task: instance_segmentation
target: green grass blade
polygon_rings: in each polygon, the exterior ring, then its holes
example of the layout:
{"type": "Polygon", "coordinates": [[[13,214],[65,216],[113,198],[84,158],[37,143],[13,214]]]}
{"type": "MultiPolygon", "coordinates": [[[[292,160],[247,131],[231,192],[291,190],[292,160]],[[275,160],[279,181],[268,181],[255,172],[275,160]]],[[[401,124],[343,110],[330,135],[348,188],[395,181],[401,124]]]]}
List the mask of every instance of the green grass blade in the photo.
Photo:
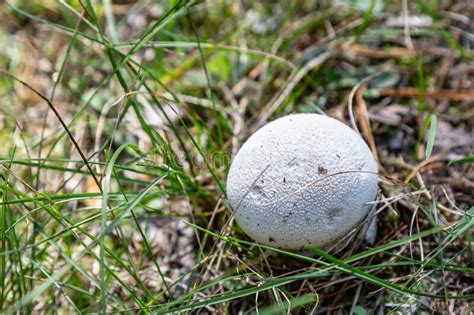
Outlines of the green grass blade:
{"type": "Polygon", "coordinates": [[[433,114],[432,113],[429,117],[430,125],[429,131],[428,138],[425,151],[425,159],[429,159],[431,156],[434,144],[436,134],[437,126],[437,117],[433,114]]]}

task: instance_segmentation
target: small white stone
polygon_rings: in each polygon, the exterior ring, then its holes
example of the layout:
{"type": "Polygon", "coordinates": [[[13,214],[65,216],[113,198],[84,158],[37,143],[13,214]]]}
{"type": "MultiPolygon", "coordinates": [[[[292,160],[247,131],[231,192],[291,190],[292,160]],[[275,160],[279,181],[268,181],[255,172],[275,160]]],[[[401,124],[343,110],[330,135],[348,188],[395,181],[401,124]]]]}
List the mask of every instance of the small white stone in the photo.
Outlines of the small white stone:
{"type": "Polygon", "coordinates": [[[227,181],[227,194],[229,202],[235,212],[235,219],[245,233],[260,243],[288,249],[301,249],[308,245],[327,247],[348,234],[365,218],[371,206],[365,203],[375,200],[378,189],[377,165],[369,148],[360,136],[346,125],[332,118],[316,114],[297,114],[283,117],[272,122],[261,128],[247,140],[237,154],[231,166],[227,181]]]}

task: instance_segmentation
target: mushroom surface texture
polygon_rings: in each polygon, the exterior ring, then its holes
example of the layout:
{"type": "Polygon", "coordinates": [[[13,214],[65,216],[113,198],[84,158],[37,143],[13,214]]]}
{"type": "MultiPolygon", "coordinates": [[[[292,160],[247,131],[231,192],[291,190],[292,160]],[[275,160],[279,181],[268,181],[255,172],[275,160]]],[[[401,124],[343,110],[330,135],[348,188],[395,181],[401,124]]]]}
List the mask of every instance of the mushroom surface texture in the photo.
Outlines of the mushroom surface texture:
{"type": "Polygon", "coordinates": [[[325,248],[337,242],[356,228],[367,215],[371,207],[368,203],[376,198],[378,187],[377,165],[368,146],[356,132],[338,120],[318,114],[295,114],[280,118],[269,123],[254,133],[243,145],[232,162],[227,180],[227,194],[229,202],[234,211],[236,221],[245,233],[257,241],[271,246],[289,249],[302,249],[308,245],[325,248]]]}

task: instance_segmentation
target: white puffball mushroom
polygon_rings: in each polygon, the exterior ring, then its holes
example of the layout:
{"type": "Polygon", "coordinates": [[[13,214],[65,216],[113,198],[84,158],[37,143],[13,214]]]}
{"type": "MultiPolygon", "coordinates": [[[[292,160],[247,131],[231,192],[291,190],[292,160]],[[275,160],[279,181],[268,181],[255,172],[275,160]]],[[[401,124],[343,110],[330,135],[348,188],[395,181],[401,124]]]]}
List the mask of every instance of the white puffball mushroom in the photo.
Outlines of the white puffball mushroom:
{"type": "Polygon", "coordinates": [[[232,162],[227,181],[227,194],[229,202],[234,211],[236,221],[245,233],[258,242],[276,247],[291,249],[302,249],[308,245],[324,248],[333,244],[351,232],[367,215],[371,207],[368,203],[376,198],[378,187],[377,165],[369,148],[360,136],[349,127],[333,118],[317,114],[295,114],[280,118],[269,123],[254,133],[243,145],[232,162]]]}

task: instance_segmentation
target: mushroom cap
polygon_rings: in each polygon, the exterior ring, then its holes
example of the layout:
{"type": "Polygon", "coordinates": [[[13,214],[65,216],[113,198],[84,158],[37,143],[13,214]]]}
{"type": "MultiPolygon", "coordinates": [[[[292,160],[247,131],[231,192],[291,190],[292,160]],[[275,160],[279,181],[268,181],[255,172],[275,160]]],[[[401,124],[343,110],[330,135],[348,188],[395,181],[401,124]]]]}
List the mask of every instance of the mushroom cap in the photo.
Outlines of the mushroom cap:
{"type": "Polygon", "coordinates": [[[245,233],[260,243],[287,249],[301,249],[308,245],[319,247],[327,247],[350,233],[368,214],[371,206],[366,204],[376,198],[378,187],[377,165],[369,148],[360,136],[346,125],[332,118],[317,114],[295,114],[280,118],[269,123],[254,133],[243,145],[232,162],[227,180],[227,194],[229,202],[234,211],[236,221],[245,233]]]}

